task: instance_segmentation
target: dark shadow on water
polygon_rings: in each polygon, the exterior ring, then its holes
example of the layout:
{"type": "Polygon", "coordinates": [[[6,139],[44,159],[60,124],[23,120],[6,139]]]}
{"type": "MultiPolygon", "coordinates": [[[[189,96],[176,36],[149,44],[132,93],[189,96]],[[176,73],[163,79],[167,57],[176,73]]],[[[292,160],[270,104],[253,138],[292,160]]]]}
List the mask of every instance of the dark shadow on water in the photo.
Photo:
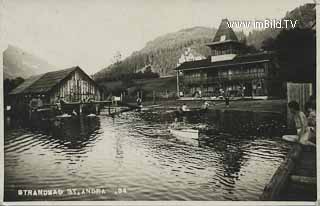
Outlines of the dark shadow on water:
{"type": "Polygon", "coordinates": [[[198,123],[206,124],[220,132],[239,135],[245,135],[264,136],[271,137],[278,136],[282,134],[287,130],[286,125],[285,116],[280,114],[267,112],[235,111],[237,110],[210,110],[206,112],[190,112],[180,115],[175,111],[147,111],[139,114],[141,118],[147,121],[152,121],[158,123],[172,123],[176,117],[181,121],[192,124],[200,124],[198,123]]]}
{"type": "MultiPolygon", "coordinates": [[[[52,141],[66,149],[78,149],[85,148],[90,142],[94,141],[97,137],[97,133],[100,128],[100,120],[98,117],[76,116],[75,117],[65,118],[50,120],[40,120],[37,122],[22,122],[18,120],[11,119],[9,123],[6,126],[5,133],[10,133],[11,130],[22,129],[31,133],[38,134],[42,134],[44,135],[40,138],[44,138],[52,142],[52,141]]],[[[10,135],[5,134],[5,138],[9,138],[10,135]]]]}

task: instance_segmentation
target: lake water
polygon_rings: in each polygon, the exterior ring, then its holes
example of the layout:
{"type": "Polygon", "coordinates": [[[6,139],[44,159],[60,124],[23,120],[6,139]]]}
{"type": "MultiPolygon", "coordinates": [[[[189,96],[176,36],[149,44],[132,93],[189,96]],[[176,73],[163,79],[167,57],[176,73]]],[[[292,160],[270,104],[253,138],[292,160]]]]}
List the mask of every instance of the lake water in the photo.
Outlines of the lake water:
{"type": "MultiPolygon", "coordinates": [[[[146,112],[130,112],[124,113],[114,118],[104,116],[76,122],[75,125],[66,125],[59,135],[20,127],[6,127],[5,136],[5,201],[38,200],[209,200],[213,201],[224,200],[257,200],[263,189],[289,150],[289,145],[274,135],[244,135],[238,136],[236,132],[229,131],[208,135],[213,141],[198,142],[194,144],[187,144],[170,135],[167,129],[169,124],[173,121],[172,116],[156,112],[148,111],[146,112]],[[62,195],[19,195],[18,190],[52,190],[64,190],[62,195]],[[70,189],[82,192],[87,189],[83,194],[73,193],[67,193],[70,189]],[[99,189],[105,193],[94,192],[99,189]]],[[[207,122],[214,126],[224,124],[213,117],[205,120],[198,117],[191,117],[184,120],[192,124],[207,122]]],[[[234,118],[227,118],[230,125],[239,121],[234,118]]]]}

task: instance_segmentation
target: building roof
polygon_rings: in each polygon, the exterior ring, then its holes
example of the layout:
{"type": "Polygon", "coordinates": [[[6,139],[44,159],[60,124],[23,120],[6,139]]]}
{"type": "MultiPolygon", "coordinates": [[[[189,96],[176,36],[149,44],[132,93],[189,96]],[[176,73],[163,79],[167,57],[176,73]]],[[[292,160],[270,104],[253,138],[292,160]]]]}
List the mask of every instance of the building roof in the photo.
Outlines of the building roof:
{"type": "MultiPolygon", "coordinates": [[[[57,71],[49,72],[35,76],[33,76],[27,79],[20,85],[12,91],[10,93],[11,95],[20,94],[40,93],[44,93],[48,92],[53,89],[56,85],[66,78],[72,73],[76,70],[79,69],[85,74],[80,68],[80,67],[76,66],[71,68],[66,69],[57,71]]],[[[93,80],[87,75],[89,79],[93,80]]]]}
{"type": "Polygon", "coordinates": [[[274,53],[275,52],[260,52],[258,53],[248,54],[242,55],[238,55],[232,59],[221,61],[212,62],[210,57],[209,58],[202,60],[189,62],[185,62],[175,69],[176,70],[191,70],[209,68],[214,68],[230,66],[234,65],[249,64],[253,63],[266,62],[271,60],[274,53]]]}
{"type": "Polygon", "coordinates": [[[213,42],[233,41],[239,42],[238,41],[238,39],[232,28],[229,27],[229,23],[228,19],[222,19],[222,20],[213,40],[213,42]],[[221,37],[224,36],[226,37],[222,40],[221,37]]]}
{"type": "Polygon", "coordinates": [[[44,75],[45,74],[42,74],[38,75],[32,76],[27,79],[17,87],[10,92],[10,94],[16,94],[21,93],[31,86],[34,83],[44,75]]]}

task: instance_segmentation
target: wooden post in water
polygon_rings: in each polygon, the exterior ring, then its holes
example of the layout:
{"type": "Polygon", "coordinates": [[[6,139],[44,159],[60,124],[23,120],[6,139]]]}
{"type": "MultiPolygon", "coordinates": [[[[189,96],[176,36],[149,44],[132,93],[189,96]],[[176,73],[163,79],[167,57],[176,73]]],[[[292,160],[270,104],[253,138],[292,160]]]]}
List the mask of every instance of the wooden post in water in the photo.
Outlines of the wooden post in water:
{"type": "Polygon", "coordinates": [[[99,105],[97,104],[95,104],[95,114],[98,114],[99,112],[99,105]]]}
{"type": "Polygon", "coordinates": [[[153,104],[155,104],[155,91],[153,89],[153,104]]]}
{"type": "Polygon", "coordinates": [[[177,97],[180,98],[180,93],[179,88],[180,90],[179,85],[179,69],[177,72],[177,97]]]}
{"type": "Polygon", "coordinates": [[[82,108],[83,106],[81,102],[79,105],[79,115],[83,114],[82,113],[82,108]]]}
{"type": "Polygon", "coordinates": [[[143,98],[143,94],[142,89],[140,95],[142,97],[140,97],[142,102],[143,98]]]}
{"type": "Polygon", "coordinates": [[[29,120],[33,119],[32,118],[32,110],[33,109],[29,108],[29,120]]]}

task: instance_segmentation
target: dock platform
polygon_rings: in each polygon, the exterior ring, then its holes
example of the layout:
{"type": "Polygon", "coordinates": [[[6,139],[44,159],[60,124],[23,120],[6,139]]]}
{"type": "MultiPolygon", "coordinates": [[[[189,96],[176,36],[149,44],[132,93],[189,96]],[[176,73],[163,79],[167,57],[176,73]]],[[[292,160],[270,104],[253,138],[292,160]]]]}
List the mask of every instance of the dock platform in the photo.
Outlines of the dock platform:
{"type": "Polygon", "coordinates": [[[280,193],[279,198],[280,200],[293,201],[316,201],[317,197],[317,181],[316,158],[316,148],[303,146],[301,152],[300,156],[297,160],[296,164],[292,172],[287,184],[280,193]]]}
{"type": "Polygon", "coordinates": [[[264,189],[263,193],[260,198],[261,200],[270,201],[316,201],[317,197],[317,181],[316,158],[316,148],[311,146],[303,146],[299,144],[294,144],[292,148],[286,157],[273,176],[271,180],[264,189]]]}

